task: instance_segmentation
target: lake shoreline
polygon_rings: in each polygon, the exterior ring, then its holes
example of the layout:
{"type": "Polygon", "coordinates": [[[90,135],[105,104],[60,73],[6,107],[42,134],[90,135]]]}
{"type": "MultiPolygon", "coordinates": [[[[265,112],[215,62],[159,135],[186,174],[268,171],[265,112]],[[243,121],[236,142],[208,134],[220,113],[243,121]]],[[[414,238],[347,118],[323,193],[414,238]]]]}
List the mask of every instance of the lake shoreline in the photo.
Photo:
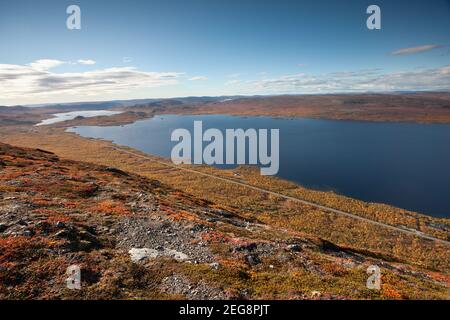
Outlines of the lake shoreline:
{"type": "MultiPolygon", "coordinates": [[[[372,250],[389,256],[398,254],[406,261],[415,261],[421,265],[433,265],[434,260],[430,255],[441,257],[444,252],[448,252],[447,245],[429,241],[345,217],[341,217],[286,200],[282,201],[275,196],[265,196],[260,193],[237,186],[232,187],[228,184],[171,169],[157,163],[140,159],[116,150],[114,144],[108,141],[84,138],[74,133],[64,132],[64,128],[46,127],[31,128],[26,126],[12,128],[0,127],[0,141],[23,147],[37,148],[53,152],[62,158],[113,167],[128,172],[136,173],[192,195],[206,201],[231,208],[238,208],[243,211],[248,219],[261,223],[266,223],[293,230],[302,234],[311,234],[345,247],[361,250],[372,250]],[[391,251],[401,247],[400,251],[391,251]]],[[[447,241],[450,237],[449,229],[450,219],[434,217],[381,204],[369,203],[327,192],[316,191],[301,187],[291,182],[272,177],[261,177],[254,168],[240,167],[238,172],[240,176],[236,178],[231,170],[221,170],[206,166],[200,166],[195,169],[227,178],[245,180],[247,183],[280,193],[325,205],[398,227],[414,229],[447,241]]],[[[160,161],[165,159],[145,154],[135,149],[118,146],[160,161]]]]}
{"type": "MultiPolygon", "coordinates": [[[[391,172],[390,176],[399,176],[390,182],[379,181],[379,183],[399,184],[400,189],[403,185],[416,186],[427,183],[419,172],[426,163],[430,164],[428,168],[441,167],[441,160],[435,160],[428,150],[431,144],[425,141],[431,140],[440,149],[436,136],[445,136],[447,128],[440,125],[421,125],[406,123],[391,124],[391,123],[371,122],[305,119],[275,119],[271,117],[249,117],[213,115],[200,116],[194,115],[185,116],[162,114],[121,126],[90,126],[78,125],[68,131],[76,131],[87,137],[107,139],[160,157],[170,157],[170,131],[179,126],[189,128],[194,120],[205,119],[205,131],[208,125],[222,129],[226,127],[246,129],[255,126],[255,128],[275,127],[284,128],[284,140],[296,136],[296,142],[289,145],[282,141],[283,149],[280,159],[285,163],[278,176],[281,178],[316,191],[334,191],[342,195],[368,202],[385,203],[415,211],[424,212],[428,215],[445,216],[445,210],[427,212],[425,205],[401,204],[409,199],[417,202],[418,196],[402,195],[403,199],[389,198],[389,193],[385,196],[378,191],[387,188],[382,185],[376,188],[370,184],[370,179],[379,179],[376,170],[391,172]],[[383,162],[373,160],[372,154],[383,154],[383,162]],[[424,141],[411,144],[410,137],[419,136],[424,141]],[[312,169],[320,165],[319,171],[328,170],[328,175],[317,173],[312,169]],[[347,154],[353,154],[351,161],[356,161],[355,165],[348,164],[347,154]],[[301,157],[302,165],[295,167],[294,159],[301,157]],[[346,184],[359,182],[362,184],[358,189],[346,184]],[[402,159],[412,168],[404,169],[405,165],[398,166],[402,159]],[[399,153],[402,149],[396,150],[396,144],[405,150],[401,157],[399,153]],[[155,142],[151,144],[145,137],[152,136],[155,142]],[[358,180],[348,178],[357,173],[358,180]],[[300,154],[296,151],[299,147],[303,150],[300,154]],[[338,174],[335,179],[327,176],[338,174]],[[177,124],[174,128],[170,127],[173,122],[177,124]],[[135,138],[129,141],[128,134],[135,138]],[[295,170],[295,174],[289,173],[289,170],[295,170]],[[389,146],[379,145],[386,142],[389,146]],[[385,137],[379,137],[380,131],[385,137]],[[298,126],[306,128],[298,130],[298,126]],[[360,175],[368,175],[366,179],[360,175]],[[317,148],[321,143],[323,147],[317,148]],[[358,133],[354,139],[354,133],[358,133]],[[366,162],[368,167],[363,166],[366,162]]],[[[444,170],[435,182],[442,181],[444,170]]],[[[450,157],[446,152],[443,159],[450,157]]],[[[431,188],[429,193],[434,196],[431,188]]]]}

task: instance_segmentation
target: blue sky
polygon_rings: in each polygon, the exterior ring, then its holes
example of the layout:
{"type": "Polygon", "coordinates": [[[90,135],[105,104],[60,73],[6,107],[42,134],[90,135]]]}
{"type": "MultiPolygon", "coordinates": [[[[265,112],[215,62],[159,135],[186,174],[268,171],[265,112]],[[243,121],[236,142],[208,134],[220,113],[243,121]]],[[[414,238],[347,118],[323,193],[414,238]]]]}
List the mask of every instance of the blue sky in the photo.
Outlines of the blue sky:
{"type": "Polygon", "coordinates": [[[182,0],[134,0],[122,1],[90,0],[74,1],[58,0],[46,1],[0,0],[0,105],[161,97],[248,94],[286,94],[412,90],[450,90],[450,0],[413,1],[324,1],[182,0]],[[74,3],[81,8],[81,30],[67,30],[66,25],[66,8],[74,3]],[[366,26],[366,7],[376,3],[381,9],[381,30],[369,30],[366,26]]]}

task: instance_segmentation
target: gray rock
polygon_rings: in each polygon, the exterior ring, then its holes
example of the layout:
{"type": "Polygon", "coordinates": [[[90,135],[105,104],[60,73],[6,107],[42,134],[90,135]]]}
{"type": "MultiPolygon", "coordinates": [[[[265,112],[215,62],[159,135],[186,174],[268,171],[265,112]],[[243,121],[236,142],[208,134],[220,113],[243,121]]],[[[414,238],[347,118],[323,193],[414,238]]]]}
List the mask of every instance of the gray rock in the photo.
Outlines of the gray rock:
{"type": "Polygon", "coordinates": [[[296,244],[291,244],[287,246],[287,250],[296,252],[300,252],[302,249],[302,247],[300,245],[296,244]]]}
{"type": "Polygon", "coordinates": [[[250,255],[246,255],[245,258],[248,264],[252,266],[260,264],[261,262],[260,258],[257,255],[253,254],[248,254],[250,255]]]}
{"type": "Polygon", "coordinates": [[[58,221],[58,223],[57,221],[55,225],[56,227],[57,228],[64,228],[66,226],[64,222],[62,222],[58,221]]]}
{"type": "Polygon", "coordinates": [[[27,237],[31,237],[35,235],[35,232],[31,229],[26,229],[23,231],[23,235],[27,237]]]}
{"type": "Polygon", "coordinates": [[[249,252],[253,251],[257,249],[257,244],[255,243],[251,243],[249,244],[241,245],[233,249],[233,252],[249,252]]]}
{"type": "Polygon", "coordinates": [[[69,238],[70,235],[68,231],[64,230],[61,230],[57,232],[54,235],[54,237],[64,239],[69,238]]]}
{"type": "Polygon", "coordinates": [[[164,253],[164,255],[169,256],[173,258],[178,261],[184,261],[189,259],[189,257],[185,254],[181,252],[174,250],[165,250],[164,253]]]}
{"type": "Polygon", "coordinates": [[[158,257],[159,253],[157,250],[146,248],[133,248],[129,250],[130,257],[133,262],[139,262],[147,259],[154,258],[158,257]]]}
{"type": "Polygon", "coordinates": [[[0,224],[0,232],[2,232],[7,231],[5,230],[9,227],[5,224],[0,224]]]}
{"type": "Polygon", "coordinates": [[[220,266],[220,264],[216,262],[212,262],[214,263],[210,263],[209,266],[213,269],[218,270],[220,266]]]}
{"type": "Polygon", "coordinates": [[[128,251],[133,262],[137,262],[142,261],[147,259],[151,259],[164,256],[166,257],[170,257],[178,261],[185,261],[189,259],[189,256],[181,252],[174,250],[169,249],[159,250],[152,249],[148,248],[133,248],[128,251]]]}

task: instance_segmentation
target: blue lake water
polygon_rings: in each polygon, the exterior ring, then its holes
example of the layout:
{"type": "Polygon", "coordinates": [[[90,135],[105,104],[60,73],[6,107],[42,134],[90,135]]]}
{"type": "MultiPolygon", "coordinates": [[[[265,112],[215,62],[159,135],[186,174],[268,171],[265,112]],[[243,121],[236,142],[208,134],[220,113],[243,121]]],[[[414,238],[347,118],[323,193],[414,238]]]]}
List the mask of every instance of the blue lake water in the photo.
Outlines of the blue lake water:
{"type": "Polygon", "coordinates": [[[124,126],[104,127],[80,127],[68,129],[83,136],[111,140],[117,144],[129,146],[157,156],[170,157],[172,147],[177,143],[170,140],[173,129],[182,128],[192,131],[194,120],[202,120],[204,129],[217,128],[223,132],[227,129],[248,128],[280,129],[280,167],[278,176],[310,188],[325,190],[332,190],[340,194],[366,201],[384,203],[438,217],[450,217],[450,125],[437,125],[423,124],[299,119],[276,119],[268,117],[240,117],[220,115],[183,116],[173,115],[163,115],[124,126]]]}
{"type": "Polygon", "coordinates": [[[79,116],[87,118],[91,117],[104,116],[109,116],[122,113],[120,111],[98,110],[90,110],[88,111],[74,111],[70,112],[53,114],[53,118],[46,119],[37,124],[36,126],[40,126],[54,124],[60,122],[71,120],[72,120],[79,116]]]}

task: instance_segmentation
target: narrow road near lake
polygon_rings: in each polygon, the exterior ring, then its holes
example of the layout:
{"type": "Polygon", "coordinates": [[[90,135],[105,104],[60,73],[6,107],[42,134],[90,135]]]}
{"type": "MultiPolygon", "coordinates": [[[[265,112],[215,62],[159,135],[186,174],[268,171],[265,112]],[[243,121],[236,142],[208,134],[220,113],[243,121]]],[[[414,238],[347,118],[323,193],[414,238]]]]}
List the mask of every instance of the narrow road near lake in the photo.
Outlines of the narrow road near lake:
{"type": "Polygon", "coordinates": [[[192,173],[201,175],[248,188],[261,192],[297,202],[303,204],[325,211],[349,217],[358,220],[389,229],[433,241],[441,243],[446,245],[450,245],[450,242],[443,239],[440,239],[416,230],[412,230],[404,229],[384,223],[362,217],[361,216],[318,204],[305,200],[289,196],[283,194],[258,187],[241,182],[236,181],[222,177],[179,166],[174,164],[154,159],[131,151],[116,147],[112,149],[122,152],[166,166],[192,173]]]}

